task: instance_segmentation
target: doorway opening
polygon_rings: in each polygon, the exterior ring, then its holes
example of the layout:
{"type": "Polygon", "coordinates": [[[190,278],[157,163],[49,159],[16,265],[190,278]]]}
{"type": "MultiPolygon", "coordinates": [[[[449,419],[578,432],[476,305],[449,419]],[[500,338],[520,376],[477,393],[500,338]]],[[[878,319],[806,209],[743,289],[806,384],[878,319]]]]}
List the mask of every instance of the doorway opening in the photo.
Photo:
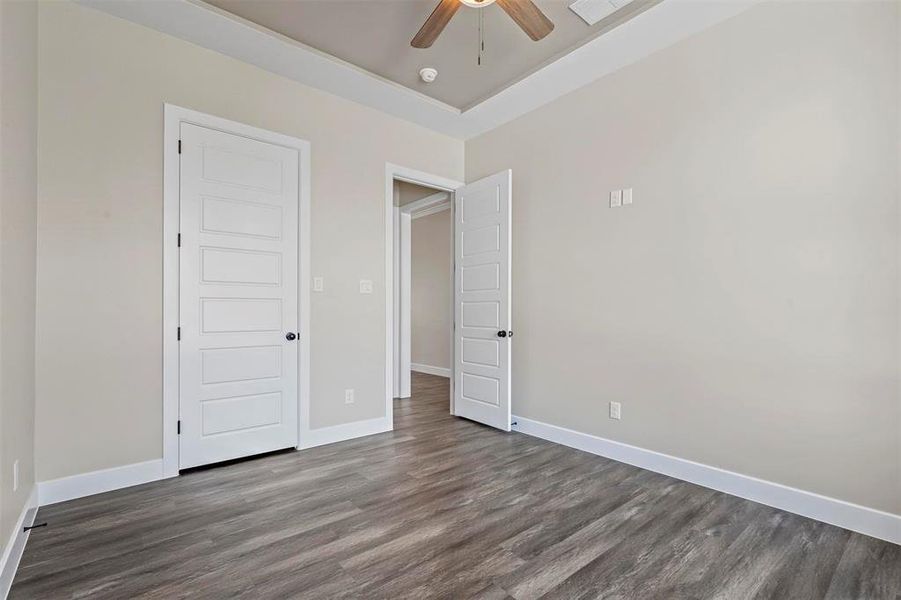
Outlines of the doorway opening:
{"type": "Polygon", "coordinates": [[[453,313],[452,298],[453,260],[452,244],[451,193],[434,188],[395,179],[394,183],[395,251],[395,316],[395,361],[394,398],[407,398],[411,396],[412,371],[451,378],[453,313]]]}
{"type": "MultiPolygon", "coordinates": [[[[387,164],[385,183],[386,231],[386,416],[393,423],[394,398],[409,394],[410,373],[416,364],[422,371],[430,367],[449,368],[449,413],[507,431],[511,428],[511,371],[512,313],[511,309],[512,171],[506,170],[466,184],[387,164]],[[451,286],[444,303],[434,296],[432,310],[441,310],[442,303],[451,319],[445,330],[450,334],[448,366],[416,362],[419,347],[414,341],[416,336],[413,309],[417,302],[413,279],[414,214],[427,218],[447,210],[450,223],[446,228],[453,257],[444,274],[451,286]],[[401,198],[404,183],[413,184],[408,201],[401,198]],[[409,221],[410,233],[403,235],[409,221]]],[[[427,336],[443,318],[432,316],[432,327],[426,327],[422,333],[427,336]]],[[[432,282],[443,276],[432,274],[432,282]]],[[[431,356],[443,356],[437,350],[431,356]]],[[[434,373],[448,372],[429,369],[434,373]]]]}
{"type": "Polygon", "coordinates": [[[388,287],[388,346],[386,374],[387,413],[393,416],[394,398],[410,398],[413,370],[449,378],[449,410],[453,414],[453,217],[453,193],[463,183],[388,164],[386,172],[386,217],[388,224],[388,271],[391,275],[388,287]]]}

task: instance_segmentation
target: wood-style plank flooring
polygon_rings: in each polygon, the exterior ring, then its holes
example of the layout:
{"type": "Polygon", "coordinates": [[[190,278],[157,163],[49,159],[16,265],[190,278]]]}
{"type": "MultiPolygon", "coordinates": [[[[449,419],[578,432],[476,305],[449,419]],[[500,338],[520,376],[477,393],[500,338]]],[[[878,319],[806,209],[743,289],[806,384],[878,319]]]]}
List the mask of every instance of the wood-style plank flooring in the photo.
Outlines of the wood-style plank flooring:
{"type": "Polygon", "coordinates": [[[396,431],[306,451],[284,453],[187,474],[181,477],[42,508],[37,519],[50,525],[32,533],[11,593],[11,598],[450,598],[550,598],[683,599],[809,598],[898,600],[901,596],[901,547],[633,467],[518,434],[506,434],[448,415],[447,379],[416,374],[412,399],[395,402],[396,431]]]}

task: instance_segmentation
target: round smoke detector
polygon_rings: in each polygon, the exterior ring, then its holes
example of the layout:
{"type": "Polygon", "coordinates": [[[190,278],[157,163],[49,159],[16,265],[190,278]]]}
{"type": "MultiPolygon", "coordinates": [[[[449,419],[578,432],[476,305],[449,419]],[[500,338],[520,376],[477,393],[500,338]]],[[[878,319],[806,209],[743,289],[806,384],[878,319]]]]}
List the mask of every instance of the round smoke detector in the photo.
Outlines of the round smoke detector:
{"type": "Polygon", "coordinates": [[[423,82],[427,83],[431,83],[437,78],[438,72],[435,68],[430,67],[426,67],[419,70],[419,75],[423,82]]]}

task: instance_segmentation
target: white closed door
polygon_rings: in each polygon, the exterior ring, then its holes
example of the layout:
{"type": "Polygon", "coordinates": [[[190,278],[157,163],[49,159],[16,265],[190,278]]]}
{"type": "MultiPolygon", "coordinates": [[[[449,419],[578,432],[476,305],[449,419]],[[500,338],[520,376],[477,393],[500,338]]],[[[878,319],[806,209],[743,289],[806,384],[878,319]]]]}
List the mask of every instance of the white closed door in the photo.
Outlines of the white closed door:
{"type": "Polygon", "coordinates": [[[299,158],[297,150],[185,123],[181,125],[180,183],[179,416],[179,468],[186,468],[298,446],[298,283],[297,278],[298,242],[299,158]]]}
{"type": "Polygon", "coordinates": [[[455,193],[455,370],[454,411],[456,415],[509,431],[511,420],[511,218],[512,171],[508,170],[457,189],[455,193]]]}

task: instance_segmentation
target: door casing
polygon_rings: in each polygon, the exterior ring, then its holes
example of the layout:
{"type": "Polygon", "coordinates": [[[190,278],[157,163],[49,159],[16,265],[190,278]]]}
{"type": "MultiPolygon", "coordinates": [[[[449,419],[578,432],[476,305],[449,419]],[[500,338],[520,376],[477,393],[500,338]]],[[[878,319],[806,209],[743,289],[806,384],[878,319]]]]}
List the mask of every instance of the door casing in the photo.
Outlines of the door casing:
{"type": "MultiPolygon", "coordinates": [[[[400,317],[395,304],[396,263],[395,259],[399,250],[399,212],[395,211],[394,180],[403,181],[435,189],[437,191],[448,192],[451,200],[450,206],[452,223],[454,211],[453,192],[465,184],[462,182],[386,162],[385,177],[385,217],[386,229],[385,233],[386,311],[386,345],[385,382],[386,414],[389,422],[393,422],[393,405],[397,367],[396,362],[401,359],[395,354],[395,319],[400,317]]],[[[450,411],[453,415],[454,380],[452,375],[450,387],[450,411]]],[[[453,298],[449,298],[449,309],[453,309],[453,298]]]]}
{"type": "Polygon", "coordinates": [[[178,430],[179,408],[179,250],[178,246],[180,201],[179,142],[181,123],[188,123],[297,150],[299,158],[298,257],[298,320],[299,328],[298,351],[298,448],[306,448],[310,437],[310,350],[311,346],[310,323],[310,145],[307,141],[166,103],[164,109],[163,284],[163,406],[162,415],[163,449],[162,478],[177,476],[179,471],[179,449],[178,430]]]}

